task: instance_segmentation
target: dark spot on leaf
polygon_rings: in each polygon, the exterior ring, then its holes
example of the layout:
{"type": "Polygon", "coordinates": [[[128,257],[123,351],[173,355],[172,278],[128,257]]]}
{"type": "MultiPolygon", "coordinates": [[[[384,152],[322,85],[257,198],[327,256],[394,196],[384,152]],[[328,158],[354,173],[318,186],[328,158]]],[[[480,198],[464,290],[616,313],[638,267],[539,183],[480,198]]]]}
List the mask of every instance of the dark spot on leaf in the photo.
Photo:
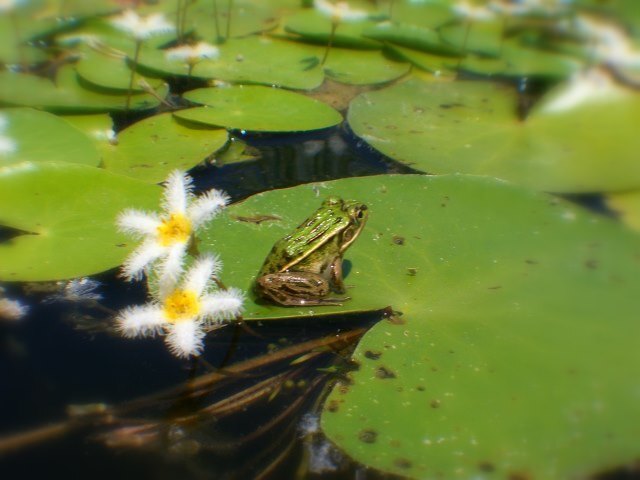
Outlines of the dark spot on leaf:
{"type": "Polygon", "coordinates": [[[275,221],[281,220],[281,217],[274,215],[257,215],[253,216],[233,216],[237,221],[249,223],[260,224],[264,222],[275,221]]]}
{"type": "Polygon", "coordinates": [[[500,285],[495,285],[497,286],[492,286],[488,287],[488,289],[493,290],[497,290],[502,288],[502,286],[500,285]]]}
{"type": "Polygon", "coordinates": [[[114,246],[119,247],[125,247],[128,245],[125,243],[119,243],[121,244],[117,244],[114,246]]]}
{"type": "Polygon", "coordinates": [[[640,459],[639,459],[628,465],[616,467],[597,473],[591,477],[594,480],[632,480],[640,478],[640,459]]]}
{"type": "Polygon", "coordinates": [[[366,359],[367,358],[373,360],[377,360],[382,356],[382,352],[376,352],[371,350],[367,350],[364,355],[366,359]]]}
{"type": "Polygon", "coordinates": [[[421,391],[421,392],[425,391],[425,387],[421,385],[417,386],[416,389],[417,391],[421,391]]]}
{"type": "Polygon", "coordinates": [[[407,459],[403,458],[398,458],[394,460],[394,465],[400,468],[405,469],[409,469],[412,467],[412,463],[407,459]]]}
{"type": "Polygon", "coordinates": [[[507,476],[507,480],[530,480],[532,479],[531,475],[526,473],[527,472],[509,472],[507,476]]]}
{"type": "Polygon", "coordinates": [[[448,103],[440,104],[439,107],[443,109],[448,109],[456,107],[463,107],[464,105],[460,103],[454,102],[450,103],[448,103]]]}
{"type": "Polygon", "coordinates": [[[527,259],[526,258],[525,263],[532,265],[535,265],[539,263],[537,262],[539,261],[531,259],[527,259]]]}
{"type": "Polygon", "coordinates": [[[490,473],[494,471],[495,471],[495,467],[491,462],[487,461],[483,461],[478,464],[478,466],[479,470],[483,472],[490,473]]]}
{"type": "Polygon", "coordinates": [[[432,399],[430,403],[431,408],[437,409],[438,408],[441,406],[441,401],[437,399],[432,399]]]}
{"type": "Polygon", "coordinates": [[[590,269],[597,269],[598,265],[598,261],[594,259],[589,259],[584,262],[584,264],[585,266],[590,269]]]}
{"type": "Polygon", "coordinates": [[[389,445],[394,448],[398,448],[402,445],[400,441],[396,439],[394,439],[389,442],[389,445]]]}
{"type": "Polygon", "coordinates": [[[403,245],[405,244],[405,238],[401,236],[397,235],[393,235],[392,240],[393,244],[402,246],[403,245]]]}
{"type": "Polygon", "coordinates": [[[403,392],[404,390],[405,389],[401,386],[397,386],[399,387],[396,387],[396,391],[399,392],[403,392]]]}
{"type": "Polygon", "coordinates": [[[347,394],[349,391],[349,386],[344,384],[341,384],[337,389],[338,392],[343,395],[347,394]]]}
{"type": "Polygon", "coordinates": [[[358,435],[359,440],[365,443],[367,443],[371,444],[376,442],[378,434],[375,430],[367,429],[363,430],[361,430],[358,435]]]}
{"type": "Polygon", "coordinates": [[[415,276],[417,273],[417,268],[407,268],[407,275],[411,276],[415,276]]]}
{"type": "Polygon", "coordinates": [[[391,370],[386,367],[382,366],[381,366],[376,369],[375,374],[377,378],[383,379],[387,379],[396,378],[396,374],[391,370]]]}
{"type": "Polygon", "coordinates": [[[329,412],[336,413],[339,409],[339,402],[336,400],[332,400],[327,404],[326,409],[329,412]]]}
{"type": "Polygon", "coordinates": [[[417,107],[417,106],[413,108],[413,111],[416,113],[424,113],[424,109],[420,107],[417,107]]]}

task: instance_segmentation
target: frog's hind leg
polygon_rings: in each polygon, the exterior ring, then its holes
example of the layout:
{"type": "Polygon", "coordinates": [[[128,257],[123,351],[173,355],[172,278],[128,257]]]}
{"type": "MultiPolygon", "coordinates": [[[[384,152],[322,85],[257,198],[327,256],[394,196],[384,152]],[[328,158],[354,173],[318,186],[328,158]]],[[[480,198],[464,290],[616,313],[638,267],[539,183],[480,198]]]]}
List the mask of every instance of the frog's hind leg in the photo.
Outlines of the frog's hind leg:
{"type": "Polygon", "coordinates": [[[331,288],[333,292],[341,294],[345,294],[347,290],[343,280],[343,261],[341,257],[335,260],[330,266],[330,274],[331,288]]]}
{"type": "Polygon", "coordinates": [[[329,283],[320,275],[307,272],[303,274],[298,274],[290,272],[284,272],[265,275],[256,280],[257,293],[261,296],[283,306],[303,306],[326,305],[339,305],[350,298],[323,298],[330,293],[329,283]]]}

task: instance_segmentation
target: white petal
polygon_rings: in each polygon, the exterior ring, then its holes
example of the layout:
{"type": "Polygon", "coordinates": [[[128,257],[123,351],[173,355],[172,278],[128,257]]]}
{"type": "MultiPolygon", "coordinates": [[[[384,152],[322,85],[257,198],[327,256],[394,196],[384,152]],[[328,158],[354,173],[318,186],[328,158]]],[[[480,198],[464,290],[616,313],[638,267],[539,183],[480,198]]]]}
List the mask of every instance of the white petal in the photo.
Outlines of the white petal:
{"type": "Polygon", "coordinates": [[[0,136],[0,155],[7,155],[13,153],[17,150],[17,145],[15,141],[8,137],[4,136],[0,136]]]}
{"type": "Polygon", "coordinates": [[[167,248],[165,255],[161,262],[158,270],[159,284],[158,283],[160,297],[164,298],[166,294],[173,290],[178,279],[183,272],[187,246],[187,243],[176,243],[167,248]]]}
{"type": "Polygon", "coordinates": [[[218,274],[222,266],[221,262],[217,256],[211,255],[206,255],[198,258],[189,269],[185,276],[183,287],[186,290],[194,291],[198,297],[200,297],[211,280],[211,276],[218,274]]]}
{"type": "Polygon", "coordinates": [[[179,170],[174,170],[168,177],[164,187],[164,197],[163,208],[169,213],[178,213],[185,214],[187,206],[191,196],[192,186],[192,178],[179,170]]]}
{"type": "Polygon", "coordinates": [[[228,320],[236,318],[242,311],[242,305],[244,298],[242,291],[236,288],[230,288],[226,290],[221,290],[205,295],[201,300],[202,316],[210,323],[217,321],[228,320]]]}
{"type": "Polygon", "coordinates": [[[119,214],[116,221],[118,228],[123,232],[133,235],[141,236],[144,235],[155,235],[161,222],[158,215],[154,213],[148,213],[143,211],[132,209],[127,209],[119,214]]]}
{"type": "Polygon", "coordinates": [[[140,279],[144,270],[166,253],[167,248],[152,240],[149,240],[140,245],[125,261],[122,267],[122,275],[128,280],[140,279]]]}
{"type": "Polygon", "coordinates": [[[151,336],[161,332],[165,320],[162,313],[162,309],[158,305],[149,304],[149,305],[130,307],[120,312],[116,319],[116,328],[120,333],[126,337],[151,336]]]}
{"type": "Polygon", "coordinates": [[[187,216],[190,219],[194,229],[196,229],[203,224],[215,216],[229,201],[229,196],[225,193],[218,190],[212,189],[199,197],[192,202],[188,209],[187,216]]]}
{"type": "Polygon", "coordinates": [[[171,353],[179,357],[187,357],[191,355],[199,355],[202,351],[204,347],[203,341],[205,333],[200,324],[192,319],[187,320],[182,320],[176,323],[168,324],[164,327],[167,333],[165,341],[171,353]]]}

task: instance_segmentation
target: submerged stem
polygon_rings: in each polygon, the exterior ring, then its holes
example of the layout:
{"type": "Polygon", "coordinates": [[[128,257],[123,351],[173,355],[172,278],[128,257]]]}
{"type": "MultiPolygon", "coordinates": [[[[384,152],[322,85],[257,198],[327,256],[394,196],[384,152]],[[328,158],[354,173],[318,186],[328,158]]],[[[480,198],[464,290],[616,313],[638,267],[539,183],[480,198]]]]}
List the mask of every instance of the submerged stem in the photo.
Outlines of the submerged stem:
{"type": "Polygon", "coordinates": [[[321,61],[321,65],[324,65],[327,59],[334,40],[336,30],[338,25],[338,21],[333,20],[332,23],[329,39],[323,57],[321,61]]]}
{"type": "Polygon", "coordinates": [[[227,19],[226,30],[225,39],[228,39],[230,35],[231,19],[231,12],[233,4],[233,0],[228,0],[227,9],[227,19]]]}
{"type": "Polygon", "coordinates": [[[219,23],[219,17],[218,13],[217,0],[213,0],[213,5],[214,25],[216,37],[215,43],[218,44],[221,42],[221,39],[219,23]]]}
{"type": "Polygon", "coordinates": [[[138,39],[136,41],[135,51],[133,60],[133,64],[131,67],[131,72],[125,107],[125,111],[129,112],[130,106],[131,98],[135,76],[137,66],[140,52],[142,43],[142,40],[138,39]]]}

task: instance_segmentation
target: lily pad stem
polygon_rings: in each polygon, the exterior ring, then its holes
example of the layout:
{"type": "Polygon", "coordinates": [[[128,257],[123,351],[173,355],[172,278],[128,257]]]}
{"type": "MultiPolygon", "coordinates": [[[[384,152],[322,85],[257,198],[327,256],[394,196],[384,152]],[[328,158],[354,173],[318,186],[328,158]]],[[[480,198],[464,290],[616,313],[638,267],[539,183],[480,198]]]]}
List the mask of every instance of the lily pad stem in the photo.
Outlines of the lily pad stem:
{"type": "Polygon", "coordinates": [[[136,39],[136,43],[134,56],[133,61],[131,67],[131,72],[125,108],[125,111],[129,112],[130,106],[131,98],[135,76],[137,66],[140,52],[142,44],[142,39],[136,39]]]}
{"type": "Polygon", "coordinates": [[[329,38],[321,63],[321,65],[324,65],[328,57],[329,52],[332,46],[334,39],[336,30],[338,25],[338,21],[337,20],[333,20],[332,22],[330,35],[329,38]]]}
{"type": "Polygon", "coordinates": [[[24,50],[24,46],[20,39],[20,29],[19,25],[18,16],[15,11],[10,11],[10,18],[13,30],[14,38],[16,47],[18,54],[19,63],[23,66],[26,67],[27,62],[26,57],[24,50]]]}
{"type": "Polygon", "coordinates": [[[177,37],[179,44],[182,40],[182,33],[181,29],[182,25],[183,0],[177,0],[176,13],[176,31],[177,37]]]}
{"type": "Polygon", "coordinates": [[[219,23],[218,9],[217,4],[217,0],[213,0],[213,6],[214,24],[216,39],[215,43],[217,44],[221,43],[221,39],[219,23]]]}
{"type": "Polygon", "coordinates": [[[465,57],[466,57],[467,53],[467,44],[472,24],[471,20],[467,19],[465,23],[465,30],[462,47],[462,55],[459,60],[457,66],[458,70],[459,69],[462,62],[465,57]]]}
{"type": "Polygon", "coordinates": [[[233,0],[228,0],[227,11],[227,19],[226,30],[225,39],[228,39],[230,36],[231,15],[231,11],[233,6],[233,0]]]}

